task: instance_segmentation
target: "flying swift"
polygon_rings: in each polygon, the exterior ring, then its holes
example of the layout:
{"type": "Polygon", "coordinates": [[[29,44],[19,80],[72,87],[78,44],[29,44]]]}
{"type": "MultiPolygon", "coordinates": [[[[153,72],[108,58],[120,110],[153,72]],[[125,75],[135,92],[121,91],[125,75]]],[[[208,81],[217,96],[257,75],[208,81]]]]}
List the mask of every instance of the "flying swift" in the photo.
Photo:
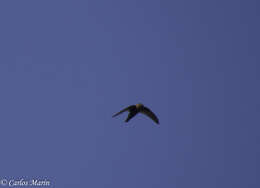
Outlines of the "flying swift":
{"type": "Polygon", "coordinates": [[[129,113],[127,119],[124,121],[127,122],[131,119],[136,115],[139,113],[141,113],[147,116],[152,119],[155,123],[159,124],[159,120],[153,112],[148,108],[142,104],[140,103],[139,103],[135,105],[131,105],[127,107],[119,112],[113,115],[112,117],[115,117],[124,112],[128,111],[129,113]]]}

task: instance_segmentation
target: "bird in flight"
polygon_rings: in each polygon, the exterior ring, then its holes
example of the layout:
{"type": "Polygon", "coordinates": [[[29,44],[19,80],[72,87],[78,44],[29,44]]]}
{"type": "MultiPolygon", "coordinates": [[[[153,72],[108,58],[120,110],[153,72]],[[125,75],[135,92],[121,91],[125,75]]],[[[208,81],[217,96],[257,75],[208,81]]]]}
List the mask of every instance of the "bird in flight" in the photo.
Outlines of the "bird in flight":
{"type": "Polygon", "coordinates": [[[131,119],[137,114],[140,112],[140,113],[144,114],[153,120],[155,123],[159,124],[159,121],[155,114],[148,108],[143,105],[144,104],[139,103],[135,105],[131,105],[117,113],[112,116],[113,117],[114,117],[124,112],[128,111],[129,113],[127,119],[124,121],[127,122],[131,119]]]}

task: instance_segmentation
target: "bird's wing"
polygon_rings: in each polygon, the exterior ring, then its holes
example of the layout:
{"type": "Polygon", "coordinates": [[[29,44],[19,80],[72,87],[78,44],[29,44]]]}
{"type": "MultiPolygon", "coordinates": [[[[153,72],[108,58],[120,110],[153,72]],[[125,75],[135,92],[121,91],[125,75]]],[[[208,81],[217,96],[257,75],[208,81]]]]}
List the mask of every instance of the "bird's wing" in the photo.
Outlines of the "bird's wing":
{"type": "Polygon", "coordinates": [[[145,107],[141,110],[141,114],[142,113],[146,115],[152,119],[152,120],[158,124],[159,124],[159,120],[156,116],[149,108],[145,107]]]}
{"type": "Polygon", "coordinates": [[[134,117],[137,113],[136,111],[134,112],[130,112],[128,115],[127,119],[124,121],[127,122],[134,117]]]}
{"type": "Polygon", "coordinates": [[[135,106],[133,105],[129,106],[128,107],[113,115],[112,117],[114,117],[120,114],[133,108],[135,108],[135,106]]]}

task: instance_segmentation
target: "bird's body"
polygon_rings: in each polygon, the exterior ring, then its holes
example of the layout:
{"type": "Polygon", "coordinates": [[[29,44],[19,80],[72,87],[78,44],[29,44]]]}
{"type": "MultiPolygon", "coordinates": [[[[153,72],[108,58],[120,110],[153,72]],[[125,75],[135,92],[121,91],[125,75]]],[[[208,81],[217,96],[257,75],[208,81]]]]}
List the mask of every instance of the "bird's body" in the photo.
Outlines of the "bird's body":
{"type": "Polygon", "coordinates": [[[152,119],[152,120],[158,124],[159,124],[159,121],[155,114],[148,108],[143,105],[144,104],[139,103],[138,104],[129,106],[128,107],[124,109],[112,116],[113,117],[114,117],[126,111],[130,111],[129,112],[127,119],[124,121],[127,122],[135,116],[136,114],[141,113],[145,114],[146,115],[152,119]]]}

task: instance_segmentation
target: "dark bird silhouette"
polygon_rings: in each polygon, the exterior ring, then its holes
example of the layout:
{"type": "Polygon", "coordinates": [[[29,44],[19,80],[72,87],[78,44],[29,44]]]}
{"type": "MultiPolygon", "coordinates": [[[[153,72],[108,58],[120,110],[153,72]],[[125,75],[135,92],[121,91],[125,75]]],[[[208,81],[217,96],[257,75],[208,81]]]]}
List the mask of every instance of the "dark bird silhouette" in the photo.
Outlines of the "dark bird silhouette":
{"type": "Polygon", "coordinates": [[[131,119],[137,114],[140,112],[140,113],[144,114],[150,118],[156,123],[159,124],[159,121],[155,114],[148,108],[143,105],[144,104],[139,103],[138,104],[129,106],[128,107],[113,115],[112,117],[114,117],[124,112],[129,111],[129,113],[127,119],[124,121],[127,122],[131,119]]]}

